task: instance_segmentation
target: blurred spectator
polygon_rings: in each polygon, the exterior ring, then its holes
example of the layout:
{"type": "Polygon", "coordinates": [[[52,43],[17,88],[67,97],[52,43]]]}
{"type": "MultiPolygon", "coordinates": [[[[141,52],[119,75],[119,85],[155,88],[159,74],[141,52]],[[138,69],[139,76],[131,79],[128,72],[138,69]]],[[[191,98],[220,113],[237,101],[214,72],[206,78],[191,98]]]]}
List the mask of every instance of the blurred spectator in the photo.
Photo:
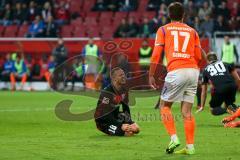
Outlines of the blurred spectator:
{"type": "Polygon", "coordinates": [[[206,15],[203,22],[202,22],[200,26],[200,30],[203,36],[205,36],[211,38],[212,36],[213,31],[214,27],[214,23],[212,19],[211,20],[209,15],[206,15]]]}
{"type": "Polygon", "coordinates": [[[105,0],[107,8],[109,11],[118,11],[119,6],[118,1],[114,0],[105,0]]]}
{"type": "Polygon", "coordinates": [[[64,63],[67,59],[68,55],[68,51],[64,44],[64,43],[63,39],[59,39],[58,42],[58,46],[57,44],[56,48],[53,49],[52,54],[53,55],[55,60],[57,64],[57,66],[58,66],[64,63]]]}
{"type": "Polygon", "coordinates": [[[99,49],[99,48],[95,43],[94,45],[94,41],[91,37],[88,41],[88,42],[83,49],[82,54],[84,58],[85,61],[84,62],[86,68],[85,73],[85,83],[87,88],[93,89],[100,88],[98,87],[96,82],[98,81],[100,77],[99,73],[101,73],[104,66],[104,64],[101,64],[102,60],[101,61],[102,55],[99,49]]]}
{"type": "Polygon", "coordinates": [[[49,20],[49,17],[53,17],[53,13],[51,4],[49,3],[51,2],[45,2],[44,6],[42,10],[42,17],[45,22],[49,20]]]}
{"type": "Polygon", "coordinates": [[[126,20],[127,19],[123,19],[122,18],[121,23],[118,27],[114,34],[114,37],[119,37],[123,38],[127,37],[127,34],[129,30],[129,26],[126,20]]]}
{"type": "Polygon", "coordinates": [[[59,7],[57,8],[56,15],[56,22],[58,25],[62,25],[68,23],[69,17],[70,19],[69,12],[69,5],[67,4],[63,1],[61,1],[59,7]]]}
{"type": "Polygon", "coordinates": [[[43,36],[44,28],[44,23],[41,19],[40,16],[36,16],[35,20],[33,21],[29,28],[28,32],[27,37],[41,37],[43,36]]]}
{"type": "Polygon", "coordinates": [[[93,8],[91,9],[94,11],[106,11],[107,10],[107,6],[105,2],[103,1],[105,0],[97,0],[93,8]]]}
{"type": "Polygon", "coordinates": [[[139,63],[141,67],[142,72],[143,71],[147,71],[149,67],[150,63],[150,59],[152,54],[152,49],[147,40],[143,40],[142,45],[139,50],[139,63]]]}
{"type": "Polygon", "coordinates": [[[25,20],[26,13],[24,13],[24,9],[23,11],[21,3],[16,3],[15,8],[13,14],[13,23],[18,25],[22,24],[25,20]]]}
{"type": "Polygon", "coordinates": [[[240,7],[238,3],[239,2],[233,2],[233,6],[231,10],[231,17],[235,17],[240,16],[240,8],[238,7],[240,7]]]}
{"type": "Polygon", "coordinates": [[[139,29],[139,36],[142,37],[150,37],[153,33],[154,35],[154,24],[150,22],[149,21],[148,17],[144,17],[143,22],[140,26],[139,29]]]}
{"type": "Polygon", "coordinates": [[[49,59],[49,61],[47,65],[47,70],[44,74],[45,78],[47,81],[50,87],[51,85],[51,74],[53,73],[56,66],[56,64],[54,56],[50,56],[49,59]]]}
{"type": "Polygon", "coordinates": [[[230,11],[227,7],[227,3],[224,1],[222,1],[220,6],[218,7],[216,11],[217,13],[217,15],[221,15],[227,19],[230,18],[230,11]]]}
{"type": "Polygon", "coordinates": [[[189,0],[185,7],[185,16],[189,17],[191,19],[195,17],[196,15],[197,17],[197,9],[195,5],[192,0],[189,0]]]}
{"type": "Polygon", "coordinates": [[[36,6],[36,3],[33,1],[31,1],[29,5],[28,12],[27,10],[28,16],[27,14],[28,20],[29,21],[31,22],[35,20],[38,15],[40,15],[39,11],[36,6]]]}
{"type": "Polygon", "coordinates": [[[158,16],[162,17],[163,16],[167,16],[167,7],[163,2],[160,6],[160,8],[158,12],[158,16]]]}
{"type": "Polygon", "coordinates": [[[3,70],[1,74],[1,77],[2,81],[10,81],[10,75],[12,71],[14,63],[11,59],[11,55],[9,54],[7,54],[6,57],[6,59],[3,65],[3,70]]]}
{"type": "Polygon", "coordinates": [[[136,10],[138,5],[138,1],[136,0],[119,0],[119,7],[120,5],[119,11],[124,11],[128,12],[136,10]]]}
{"type": "Polygon", "coordinates": [[[5,6],[5,8],[1,16],[0,25],[2,25],[7,26],[12,24],[13,14],[10,3],[7,3],[5,6]]]}
{"type": "Polygon", "coordinates": [[[200,20],[198,16],[197,15],[194,19],[193,27],[199,34],[200,35],[201,35],[200,26],[201,22],[200,24],[200,20]]]}
{"type": "Polygon", "coordinates": [[[76,81],[77,82],[82,82],[83,84],[83,88],[85,88],[84,85],[83,76],[84,78],[84,63],[83,59],[76,59],[73,64],[73,71],[74,69],[72,76],[72,91],[74,91],[76,81]]]}
{"type": "Polygon", "coordinates": [[[127,33],[127,37],[136,37],[138,33],[138,24],[136,23],[134,18],[132,17],[130,17],[128,21],[130,21],[128,23],[129,31],[127,33]]]}
{"type": "Polygon", "coordinates": [[[222,47],[222,53],[221,58],[223,62],[234,65],[236,61],[237,64],[239,61],[239,56],[235,45],[231,42],[230,43],[230,39],[229,36],[225,36],[224,39],[224,43],[222,47]]]}
{"type": "Polygon", "coordinates": [[[208,1],[206,1],[203,3],[203,7],[200,8],[198,14],[198,15],[201,21],[203,19],[208,15],[209,16],[211,16],[212,10],[212,6],[209,5],[208,1]]]}
{"type": "Polygon", "coordinates": [[[13,66],[12,71],[10,75],[11,84],[12,88],[12,90],[15,90],[16,88],[15,83],[16,85],[16,80],[19,79],[21,80],[21,83],[20,90],[23,90],[25,84],[27,80],[27,68],[25,63],[23,59],[21,59],[20,55],[17,55],[16,59],[13,66]]]}
{"type": "Polygon", "coordinates": [[[52,16],[49,16],[44,27],[44,36],[47,37],[57,37],[57,30],[58,30],[56,25],[52,16]]]}
{"type": "Polygon", "coordinates": [[[161,5],[162,1],[163,0],[149,0],[147,7],[147,10],[150,11],[155,11],[159,10],[159,6],[161,5]]]}
{"type": "Polygon", "coordinates": [[[230,20],[229,21],[229,27],[231,31],[238,31],[240,28],[239,29],[240,25],[240,24],[236,17],[232,16],[230,20]]]}
{"type": "Polygon", "coordinates": [[[217,17],[217,21],[215,23],[214,27],[214,31],[229,31],[229,27],[224,18],[222,15],[220,15],[217,17]]]}

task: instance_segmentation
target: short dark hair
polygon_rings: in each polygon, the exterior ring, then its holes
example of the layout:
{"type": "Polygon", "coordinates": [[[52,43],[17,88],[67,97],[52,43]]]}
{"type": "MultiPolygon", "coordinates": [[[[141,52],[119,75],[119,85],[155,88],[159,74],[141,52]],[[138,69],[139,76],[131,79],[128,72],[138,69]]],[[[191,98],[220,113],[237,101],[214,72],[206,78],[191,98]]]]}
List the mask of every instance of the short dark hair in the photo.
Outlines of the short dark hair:
{"type": "Polygon", "coordinates": [[[208,61],[210,62],[214,62],[218,60],[217,55],[213,52],[209,52],[207,56],[208,61]]]}
{"type": "Polygon", "coordinates": [[[174,2],[172,3],[171,3],[168,7],[169,16],[171,20],[174,20],[179,21],[183,19],[184,15],[184,8],[182,4],[183,3],[178,2],[174,2]]]}

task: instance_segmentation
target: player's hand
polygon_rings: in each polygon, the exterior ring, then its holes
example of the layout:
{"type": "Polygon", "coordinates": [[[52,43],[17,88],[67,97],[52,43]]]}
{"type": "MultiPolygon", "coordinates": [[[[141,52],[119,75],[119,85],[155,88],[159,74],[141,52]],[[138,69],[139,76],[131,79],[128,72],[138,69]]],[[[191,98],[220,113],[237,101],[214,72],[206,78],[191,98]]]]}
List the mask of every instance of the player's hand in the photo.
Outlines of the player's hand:
{"type": "Polygon", "coordinates": [[[127,132],[131,131],[131,128],[129,124],[123,124],[121,128],[123,131],[127,132]]]}
{"type": "Polygon", "coordinates": [[[157,84],[156,86],[155,78],[152,76],[150,76],[149,79],[149,83],[153,89],[157,89],[157,84]]]}
{"type": "Polygon", "coordinates": [[[195,112],[196,114],[203,111],[204,109],[204,107],[201,107],[195,112]]]}

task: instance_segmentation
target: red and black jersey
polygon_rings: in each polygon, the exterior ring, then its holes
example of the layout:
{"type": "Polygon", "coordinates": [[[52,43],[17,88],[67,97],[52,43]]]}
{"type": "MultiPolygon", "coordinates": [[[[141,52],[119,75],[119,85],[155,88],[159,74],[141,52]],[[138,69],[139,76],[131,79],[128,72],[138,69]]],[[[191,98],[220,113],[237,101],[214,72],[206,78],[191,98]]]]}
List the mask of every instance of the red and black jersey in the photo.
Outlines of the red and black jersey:
{"type": "Polygon", "coordinates": [[[112,85],[110,85],[103,90],[102,90],[98,101],[96,111],[94,115],[96,121],[105,121],[119,123],[118,121],[119,117],[118,118],[119,113],[123,112],[128,114],[130,117],[130,110],[128,104],[128,91],[124,90],[120,91],[117,92],[112,85]],[[122,107],[122,111],[120,111],[120,106],[122,107]]]}

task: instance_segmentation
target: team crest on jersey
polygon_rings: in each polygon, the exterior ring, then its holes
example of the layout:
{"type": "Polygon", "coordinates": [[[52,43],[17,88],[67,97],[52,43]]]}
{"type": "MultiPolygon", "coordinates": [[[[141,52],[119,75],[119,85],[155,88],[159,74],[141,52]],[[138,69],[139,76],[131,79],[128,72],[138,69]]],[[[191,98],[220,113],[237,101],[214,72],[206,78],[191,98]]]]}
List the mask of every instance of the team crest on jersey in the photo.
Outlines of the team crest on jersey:
{"type": "Polygon", "coordinates": [[[103,104],[109,104],[109,100],[110,102],[109,98],[105,97],[104,97],[102,101],[103,104]]]}

